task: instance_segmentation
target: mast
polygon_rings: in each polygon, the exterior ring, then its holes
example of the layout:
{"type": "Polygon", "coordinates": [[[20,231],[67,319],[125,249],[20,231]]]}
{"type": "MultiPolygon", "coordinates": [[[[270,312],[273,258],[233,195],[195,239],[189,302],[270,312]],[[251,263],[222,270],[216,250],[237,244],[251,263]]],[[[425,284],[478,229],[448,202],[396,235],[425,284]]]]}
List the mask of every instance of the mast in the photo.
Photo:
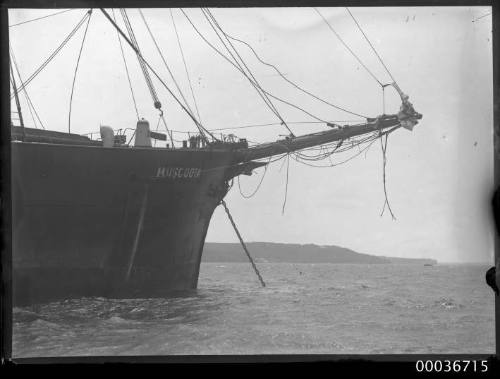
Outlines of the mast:
{"type": "Polygon", "coordinates": [[[16,83],[12,65],[12,60],[9,58],[11,77],[11,81],[14,92],[15,100],[18,114],[21,128],[22,128],[22,139],[24,143],[25,138],[25,134],[24,123],[22,115],[20,103],[18,95],[16,83]]]}

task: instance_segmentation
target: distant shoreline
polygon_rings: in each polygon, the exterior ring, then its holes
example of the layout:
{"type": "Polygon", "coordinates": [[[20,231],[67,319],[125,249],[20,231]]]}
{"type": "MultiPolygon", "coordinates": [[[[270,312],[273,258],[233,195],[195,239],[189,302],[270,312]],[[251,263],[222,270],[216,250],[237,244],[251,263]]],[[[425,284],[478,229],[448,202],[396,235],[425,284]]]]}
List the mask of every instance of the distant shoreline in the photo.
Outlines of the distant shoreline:
{"type": "MultiPolygon", "coordinates": [[[[265,263],[310,263],[369,264],[413,264],[428,265],[432,266],[438,264],[438,260],[426,258],[403,258],[380,256],[359,253],[347,248],[332,245],[326,246],[322,246],[311,244],[294,244],[259,242],[250,242],[246,244],[252,256],[256,262],[265,263]]],[[[249,262],[240,244],[236,243],[220,243],[206,242],[204,248],[202,258],[202,262],[233,263],[240,263],[249,262]]]]}

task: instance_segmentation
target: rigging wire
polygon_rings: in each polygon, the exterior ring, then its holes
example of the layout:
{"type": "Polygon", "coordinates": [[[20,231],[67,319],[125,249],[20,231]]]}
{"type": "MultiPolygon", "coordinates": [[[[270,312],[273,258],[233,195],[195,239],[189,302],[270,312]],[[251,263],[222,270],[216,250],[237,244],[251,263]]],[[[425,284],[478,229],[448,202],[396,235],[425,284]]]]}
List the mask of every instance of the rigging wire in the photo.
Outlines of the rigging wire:
{"type": "MultiPolygon", "coordinates": [[[[251,128],[259,127],[274,126],[279,126],[282,124],[280,123],[265,123],[265,124],[243,125],[241,126],[229,127],[210,129],[212,131],[231,130],[251,128]]],[[[324,121],[287,121],[287,124],[324,124],[324,121]]],[[[351,122],[359,122],[362,120],[329,120],[330,123],[351,122]]]]}
{"type": "MultiPolygon", "coordinates": [[[[18,96],[15,96],[15,100],[17,109],[17,112],[12,112],[18,114],[18,119],[20,123],[20,127],[22,128],[23,135],[22,133],[22,139],[24,142],[25,138],[24,122],[20,105],[19,98],[18,96]]],[[[15,93],[16,87],[15,78],[13,70],[12,65],[10,65],[10,71],[11,73],[10,78],[10,82],[13,90],[15,93]]],[[[12,114],[11,117],[11,125],[13,126],[12,118],[12,114]]]]}
{"type": "Polygon", "coordinates": [[[9,28],[12,27],[18,26],[24,24],[39,20],[54,16],[64,13],[72,11],[76,9],[77,8],[72,8],[74,9],[69,9],[62,11],[61,11],[44,16],[29,20],[21,22],[15,24],[9,25],[9,28]]]}
{"type": "Polygon", "coordinates": [[[146,66],[143,60],[139,58],[139,56],[142,56],[140,49],[128,17],[127,13],[125,9],[121,8],[120,11],[121,14],[130,39],[133,44],[137,54],[139,63],[149,90],[154,103],[155,107],[161,107],[161,103],[159,101],[156,90],[153,84],[150,76],[146,66]]]}
{"type": "MultiPolygon", "coordinates": [[[[188,115],[195,124],[196,125],[200,125],[198,121],[193,114],[189,112],[189,111],[179,100],[168,86],[159,75],[144,58],[140,52],[133,44],[129,39],[113,20],[105,10],[104,8],[100,8],[101,11],[110,22],[114,28],[118,30],[120,34],[126,41],[131,48],[138,54],[140,58],[146,65],[160,82],[169,93],[172,97],[179,105],[188,115]]],[[[212,138],[217,141],[217,138],[207,131],[212,138]]]]}
{"type": "Polygon", "coordinates": [[[281,118],[275,107],[272,103],[262,92],[262,87],[258,83],[253,75],[245,64],[240,55],[235,50],[233,45],[226,38],[226,42],[221,38],[219,31],[224,35],[224,33],[215,21],[215,20],[210,12],[204,8],[200,8],[205,18],[208,22],[210,26],[217,36],[239,69],[240,72],[249,80],[251,84],[256,90],[259,95],[265,103],[278,118],[281,118]],[[235,52],[234,55],[228,45],[232,47],[235,52]],[[241,62],[246,67],[246,71],[240,63],[241,62]],[[236,59],[235,54],[237,55],[240,60],[236,59]]]}
{"type": "MultiPolygon", "coordinates": [[[[390,205],[388,198],[386,184],[386,174],[387,152],[387,143],[389,134],[387,133],[385,136],[385,141],[382,141],[382,135],[380,138],[381,147],[382,151],[383,163],[383,186],[385,199],[383,207],[380,216],[382,216],[387,206],[393,220],[397,220],[396,219],[390,205]]],[[[381,57],[369,39],[356,19],[348,7],[346,9],[355,23],[369,45],[375,54],[394,84],[397,86],[395,78],[393,76],[381,57]]],[[[387,85],[382,86],[383,95],[383,99],[384,115],[385,113],[385,88],[387,85]]]]}
{"type": "Polygon", "coordinates": [[[335,35],[344,46],[354,57],[370,75],[381,87],[383,85],[377,78],[368,68],[354,52],[340,36],[334,29],[324,16],[321,14],[317,8],[313,7],[313,8],[319,15],[323,20],[329,28],[335,35]]]}
{"type": "MultiPolygon", "coordinates": [[[[159,110],[160,114],[160,118],[162,118],[167,133],[171,139],[172,147],[174,147],[174,142],[171,134],[164,119],[164,113],[155,88],[150,75],[148,69],[145,64],[145,62],[141,59],[142,55],[131,24],[125,9],[121,8],[120,12],[124,21],[127,31],[132,42],[137,51],[136,52],[137,57],[142,71],[147,85],[153,100],[154,107],[159,110]]],[[[157,44],[151,32],[149,31],[153,40],[157,44]]],[[[143,19],[147,26],[148,26],[144,18],[143,19]]]]}
{"type": "Polygon", "coordinates": [[[199,110],[194,92],[188,69],[183,50],[178,32],[174,18],[173,14],[172,9],[170,9],[170,13],[172,22],[175,32],[179,48],[182,58],[186,74],[190,88],[195,108],[197,113],[198,119],[201,124],[201,118],[199,110]]]}
{"type": "MultiPolygon", "coordinates": [[[[134,93],[132,84],[129,73],[128,67],[125,56],[120,36],[118,30],[117,32],[117,36],[125,68],[131,94],[136,114],[138,122],[140,118],[134,93]]],[[[112,11],[113,19],[116,21],[114,10],[113,8],[112,11]]]]}
{"type": "MultiPolygon", "coordinates": [[[[35,127],[36,128],[37,128],[37,124],[34,117],[33,116],[33,111],[42,129],[46,129],[45,128],[33,103],[28,93],[26,88],[22,88],[25,95],[28,105],[35,127]]],[[[13,63],[19,79],[21,85],[24,83],[21,74],[12,48],[9,43],[9,48],[12,60],[13,63]]]]}
{"type": "Polygon", "coordinates": [[[346,7],[346,9],[354,21],[368,43],[379,60],[394,83],[396,83],[396,81],[385,64],[381,57],[378,53],[374,46],[372,44],[356,19],[349,9],[349,8],[346,7]]]}
{"type": "MultiPolygon", "coordinates": [[[[183,100],[186,107],[192,114],[193,112],[173,74],[152,32],[143,14],[141,9],[138,9],[140,15],[156,48],[164,64],[180,95],[183,100]]],[[[204,128],[201,126],[201,122],[199,122],[200,125],[196,125],[203,139],[206,141],[208,140],[204,132],[204,128]]],[[[173,137],[167,126],[165,119],[162,117],[163,123],[167,132],[170,136],[172,146],[174,146],[174,142],[173,137]]],[[[160,114],[163,116],[163,112],[160,114]]],[[[159,109],[161,110],[161,106],[159,109]]]]}
{"type": "Polygon", "coordinates": [[[229,34],[225,33],[226,36],[231,39],[241,43],[245,45],[252,51],[255,56],[261,63],[274,69],[278,74],[282,78],[290,84],[302,92],[328,105],[332,106],[332,107],[350,114],[364,118],[368,117],[354,112],[353,112],[341,107],[331,103],[321,98],[306,90],[305,89],[289,79],[274,65],[267,62],[261,59],[261,58],[250,44],[242,40],[229,35],[229,34]]]}
{"type": "Polygon", "coordinates": [[[153,35],[148,23],[147,22],[143,14],[141,9],[138,9],[139,12],[141,17],[156,48],[167,70],[177,89],[180,95],[184,102],[184,105],[187,107],[192,114],[193,112],[183,93],[170,68],[154,36],[153,35]]]}
{"type": "Polygon", "coordinates": [[[241,65],[224,41],[217,31],[217,28],[224,35],[226,35],[215,19],[210,10],[201,8],[205,17],[216,34],[242,73],[250,82],[255,88],[259,95],[270,109],[278,118],[281,122],[288,130],[293,137],[293,133],[279,113],[275,106],[267,96],[251,71],[245,63],[236,49],[229,39],[226,36],[226,40],[229,46],[230,46],[245,68],[245,70],[241,65]],[[252,79],[248,76],[250,75],[252,79]]]}
{"type": "MultiPolygon", "coordinates": [[[[26,92],[23,91],[24,94],[28,105],[28,109],[30,113],[33,123],[35,128],[38,128],[32,109],[32,107],[30,105],[29,99],[26,95],[26,92]]],[[[13,85],[12,79],[11,81],[11,85],[13,85]]],[[[22,83],[22,81],[20,78],[20,83],[22,83]]],[[[17,71],[18,76],[19,78],[19,74],[17,71]]]]}
{"type": "Polygon", "coordinates": [[[68,123],[68,133],[71,133],[71,120],[72,102],[77,73],[81,56],[86,38],[88,29],[90,22],[92,14],[92,10],[91,8],[88,12],[89,18],[88,16],[87,22],[79,52],[75,69],[73,79],[71,92],[69,104],[68,123]]]}
{"type": "MultiPolygon", "coordinates": [[[[206,44],[210,47],[219,55],[239,71],[243,73],[240,68],[221,52],[212,44],[207,40],[194,24],[189,17],[184,11],[183,9],[180,9],[193,28],[206,44]]],[[[326,123],[326,121],[319,118],[306,111],[302,108],[286,101],[270,93],[264,89],[262,89],[264,93],[278,101],[282,102],[291,106],[292,107],[297,109],[317,120],[321,122],[326,123]]]]}
{"type": "MultiPolygon", "coordinates": [[[[74,35],[78,30],[84,23],[89,15],[87,11],[82,18],[68,35],[61,43],[51,54],[29,77],[22,86],[17,89],[16,94],[29,84],[50,62],[60,51],[74,35]]],[[[13,98],[15,94],[11,95],[11,99],[13,98]]]]}

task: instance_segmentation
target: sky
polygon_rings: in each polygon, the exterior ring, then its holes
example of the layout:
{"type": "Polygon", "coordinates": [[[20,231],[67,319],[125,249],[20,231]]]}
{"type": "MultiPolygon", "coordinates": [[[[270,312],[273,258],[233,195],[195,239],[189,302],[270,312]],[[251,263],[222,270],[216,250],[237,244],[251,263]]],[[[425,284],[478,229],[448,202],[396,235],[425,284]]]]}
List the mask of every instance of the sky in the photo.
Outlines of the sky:
{"type": "MultiPolygon", "coordinates": [[[[413,131],[401,129],[390,135],[387,150],[386,179],[388,198],[396,220],[387,212],[380,216],[384,200],[382,153],[380,143],[374,143],[368,152],[342,165],[325,168],[312,168],[290,159],[287,184],[287,164],[279,161],[235,181],[226,201],[245,241],[260,241],[343,246],[362,253],[398,257],[432,258],[442,262],[493,262],[493,225],[489,206],[493,188],[492,24],[490,7],[349,8],[397,82],[423,118],[413,131]],[[265,176],[256,194],[246,199],[257,188],[265,171],[265,176]]],[[[356,113],[373,117],[383,113],[382,91],[380,86],[338,39],[314,9],[305,8],[258,8],[212,9],[213,14],[225,32],[250,44],[264,61],[272,63],[288,78],[319,97],[356,113]]],[[[144,9],[143,13],[154,36],[180,87],[193,109],[194,104],[174,28],[178,31],[200,117],[206,129],[214,129],[280,123],[244,77],[206,45],[178,9],[144,9]]],[[[98,9],[93,11],[76,78],[72,108],[71,131],[77,133],[97,132],[101,124],[115,128],[134,128],[137,119],[115,30],[98,9]]],[[[85,9],[74,10],[36,21],[15,25],[22,22],[54,13],[55,9],[9,10],[10,40],[22,79],[27,79],[51,53],[85,14],[85,9]]],[[[67,132],[70,93],[78,54],[84,31],[82,27],[55,58],[26,88],[45,128],[67,132]]],[[[261,85],[270,92],[299,106],[323,120],[363,121],[359,117],[328,106],[302,93],[279,77],[274,70],[260,63],[245,45],[234,44],[261,85]]],[[[345,8],[317,8],[338,34],[381,83],[390,83],[391,79],[345,8]]],[[[139,114],[155,127],[158,117],[137,61],[131,49],[123,45],[139,114]]],[[[137,10],[129,9],[128,14],[143,54],[170,87],[175,87],[137,10]]],[[[158,81],[154,80],[168,123],[180,140],[184,132],[195,132],[194,125],[158,81]]],[[[302,112],[277,102],[276,107],[296,135],[325,130],[326,126],[302,112]]],[[[256,142],[273,141],[288,133],[281,125],[267,125],[223,131],[256,142]]],[[[223,209],[217,207],[206,238],[212,242],[238,242],[223,209]]],[[[186,14],[211,43],[223,49],[199,9],[186,9],[186,14]]],[[[393,88],[387,87],[385,98],[385,113],[397,113],[401,101],[393,88]]],[[[34,127],[25,98],[20,96],[26,126],[34,127]]]]}

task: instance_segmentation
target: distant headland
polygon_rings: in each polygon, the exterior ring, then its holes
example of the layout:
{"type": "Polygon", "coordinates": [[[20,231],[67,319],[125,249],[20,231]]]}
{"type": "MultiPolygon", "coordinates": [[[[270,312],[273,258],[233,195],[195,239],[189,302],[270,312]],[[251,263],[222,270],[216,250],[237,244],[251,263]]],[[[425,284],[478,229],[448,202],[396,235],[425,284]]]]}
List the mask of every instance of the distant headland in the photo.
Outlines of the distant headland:
{"type": "MultiPolygon", "coordinates": [[[[292,263],[343,263],[388,264],[413,264],[432,265],[437,264],[437,260],[422,258],[400,258],[370,255],[366,254],[358,253],[350,249],[333,245],[323,246],[311,244],[295,244],[260,242],[250,242],[246,244],[252,256],[256,262],[264,262],[275,263],[279,262],[292,263]]],[[[202,258],[202,262],[249,262],[240,244],[236,243],[220,243],[206,242],[204,248],[202,258]]]]}

